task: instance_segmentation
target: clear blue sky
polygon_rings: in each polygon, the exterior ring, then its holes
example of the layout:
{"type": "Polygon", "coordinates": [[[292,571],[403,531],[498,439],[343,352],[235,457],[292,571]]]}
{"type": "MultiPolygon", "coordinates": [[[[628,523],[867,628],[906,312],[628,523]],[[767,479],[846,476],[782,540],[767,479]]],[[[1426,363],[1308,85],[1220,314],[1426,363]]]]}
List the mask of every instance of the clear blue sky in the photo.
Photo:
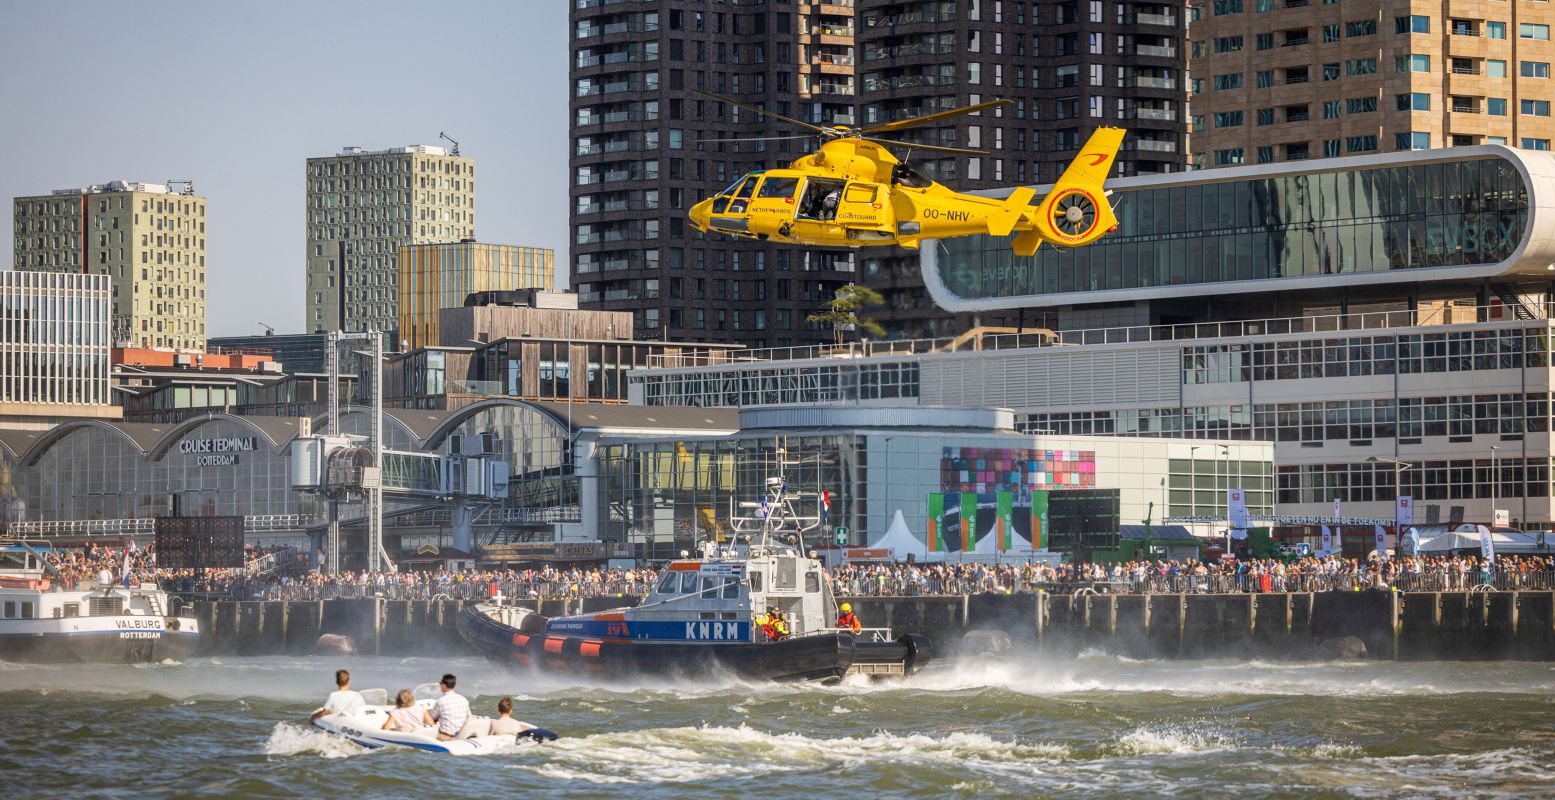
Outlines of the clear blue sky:
{"type": "Polygon", "coordinates": [[[5,2],[0,23],[0,196],[6,220],[0,242],[0,266],[13,264],[12,197],[115,180],[193,179],[198,193],[209,198],[207,293],[210,336],[261,333],[260,320],[286,333],[303,331],[304,175],[306,158],[333,154],[346,144],[378,149],[414,144],[441,144],[438,133],[446,130],[477,163],[476,237],[484,241],[552,247],[563,269],[567,242],[567,0],[310,2],[126,2],[5,2]]]}

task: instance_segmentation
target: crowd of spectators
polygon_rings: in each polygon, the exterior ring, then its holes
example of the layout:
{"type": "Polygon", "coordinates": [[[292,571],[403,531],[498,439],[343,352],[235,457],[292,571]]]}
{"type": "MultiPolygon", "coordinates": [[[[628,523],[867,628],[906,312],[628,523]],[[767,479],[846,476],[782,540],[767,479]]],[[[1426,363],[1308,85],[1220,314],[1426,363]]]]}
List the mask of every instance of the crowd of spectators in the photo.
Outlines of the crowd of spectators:
{"type": "MultiPolygon", "coordinates": [[[[1395,588],[1400,590],[1555,589],[1555,556],[1500,556],[1492,562],[1471,554],[1362,560],[1341,558],[1247,559],[1208,562],[1172,560],[1082,564],[1029,562],[985,563],[879,563],[847,564],[828,571],[833,590],[837,596],[907,596],[1089,590],[1108,593],[1342,591],[1395,588]]],[[[331,576],[316,571],[275,569],[279,561],[291,561],[296,553],[263,548],[247,549],[244,568],[195,570],[158,568],[152,551],[130,549],[129,558],[130,585],[155,582],[167,590],[188,596],[216,595],[246,599],[324,599],[379,596],[390,599],[482,599],[499,595],[512,598],[566,598],[646,595],[660,576],[654,568],[609,569],[547,566],[539,569],[371,572],[347,571],[331,576]]],[[[53,550],[49,557],[57,587],[71,590],[107,575],[116,585],[124,581],[125,549],[89,546],[79,550],[53,550]]]]}

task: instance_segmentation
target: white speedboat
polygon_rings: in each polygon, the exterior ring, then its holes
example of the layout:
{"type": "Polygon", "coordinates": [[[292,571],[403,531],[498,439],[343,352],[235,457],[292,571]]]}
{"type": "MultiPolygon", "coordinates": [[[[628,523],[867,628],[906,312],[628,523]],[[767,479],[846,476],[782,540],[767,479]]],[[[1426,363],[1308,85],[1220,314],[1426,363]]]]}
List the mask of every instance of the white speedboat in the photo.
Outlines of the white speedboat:
{"type": "MultiPolygon", "coordinates": [[[[479,755],[510,750],[521,740],[548,741],[558,738],[552,731],[523,722],[519,723],[523,730],[516,735],[477,735],[449,740],[439,740],[434,726],[410,731],[385,730],[383,726],[394,706],[388,703],[388,691],[383,689],[368,689],[360,692],[367,704],[360,713],[351,715],[329,714],[320,717],[312,722],[316,727],[370,749],[397,746],[457,755],[479,755]]],[[[430,710],[438,693],[437,684],[423,684],[414,690],[418,707],[430,710]]],[[[466,727],[467,731],[489,730],[490,718],[473,716],[466,727]]]]}
{"type": "Polygon", "coordinates": [[[70,589],[62,588],[45,560],[49,545],[7,538],[0,541],[0,660],[27,662],[123,662],[142,663],[184,659],[193,653],[201,635],[197,619],[175,609],[169,595],[155,585],[115,582],[110,574],[95,581],[82,581],[70,589]]]}

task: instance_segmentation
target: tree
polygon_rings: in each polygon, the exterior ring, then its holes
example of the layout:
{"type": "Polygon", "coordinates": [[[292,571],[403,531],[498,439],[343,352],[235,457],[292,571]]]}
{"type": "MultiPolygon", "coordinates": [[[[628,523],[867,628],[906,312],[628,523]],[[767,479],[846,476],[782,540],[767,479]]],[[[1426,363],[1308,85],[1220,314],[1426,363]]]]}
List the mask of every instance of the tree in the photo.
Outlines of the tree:
{"type": "Polygon", "coordinates": [[[807,322],[828,323],[833,327],[834,343],[841,345],[846,330],[860,330],[878,337],[886,335],[885,329],[877,322],[860,316],[859,311],[866,306],[884,305],[885,299],[879,292],[868,287],[850,283],[839,288],[825,310],[806,316],[807,322]]]}

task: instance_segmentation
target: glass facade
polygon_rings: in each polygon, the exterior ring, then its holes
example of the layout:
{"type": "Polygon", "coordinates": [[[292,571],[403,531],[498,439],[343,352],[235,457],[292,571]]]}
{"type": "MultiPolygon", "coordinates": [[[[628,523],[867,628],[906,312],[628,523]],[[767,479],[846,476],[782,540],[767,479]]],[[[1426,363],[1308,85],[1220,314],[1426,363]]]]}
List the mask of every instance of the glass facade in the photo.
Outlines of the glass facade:
{"type": "Polygon", "coordinates": [[[939,274],[950,293],[967,300],[1088,292],[1498,263],[1513,255],[1528,225],[1529,191],[1514,165],[1505,158],[1488,158],[1244,179],[1153,188],[1119,188],[1112,197],[1120,229],[1091,246],[1071,249],[1044,247],[1029,259],[1013,256],[1007,239],[981,236],[944,240],[937,261],[939,274]]]}
{"type": "Polygon", "coordinates": [[[652,371],[643,378],[645,405],[686,405],[700,407],[740,407],[758,405],[796,405],[842,401],[914,399],[919,397],[919,364],[912,362],[887,362],[865,364],[784,366],[768,363],[750,366],[740,365],[683,373],[652,371]]]}
{"type": "MultiPolygon", "coordinates": [[[[759,511],[738,506],[742,502],[760,502],[766,478],[778,475],[776,444],[771,434],[723,439],[643,440],[605,445],[599,449],[601,539],[634,544],[638,558],[666,559],[694,549],[696,542],[715,536],[723,540],[733,534],[732,516],[754,517],[759,511]]],[[[863,438],[846,433],[784,436],[784,476],[792,490],[817,494],[823,489],[831,491],[830,525],[850,526],[860,502],[858,484],[843,478],[861,473],[863,438]]],[[[801,515],[817,513],[813,496],[795,505],[801,515]]]]}
{"type": "Polygon", "coordinates": [[[472,413],[443,434],[440,441],[428,441],[428,447],[443,453],[490,454],[508,462],[511,468],[508,498],[504,503],[505,517],[523,523],[579,522],[579,483],[574,471],[566,424],[543,412],[528,406],[502,404],[485,407],[472,413]]]}
{"type": "Polygon", "coordinates": [[[37,271],[0,270],[0,402],[88,405],[106,405],[114,402],[109,389],[110,289],[108,276],[37,271]]]}
{"type": "Polygon", "coordinates": [[[289,489],[289,457],[256,428],[235,420],[218,418],[186,428],[162,451],[145,454],[135,439],[163,429],[137,425],[125,426],[126,433],[107,423],[78,424],[55,440],[19,471],[18,492],[27,501],[29,520],[81,520],[163,516],[174,513],[191,516],[294,514],[317,517],[321,511],[318,501],[289,489]],[[216,440],[233,443],[220,450],[199,444],[216,440]]]}

